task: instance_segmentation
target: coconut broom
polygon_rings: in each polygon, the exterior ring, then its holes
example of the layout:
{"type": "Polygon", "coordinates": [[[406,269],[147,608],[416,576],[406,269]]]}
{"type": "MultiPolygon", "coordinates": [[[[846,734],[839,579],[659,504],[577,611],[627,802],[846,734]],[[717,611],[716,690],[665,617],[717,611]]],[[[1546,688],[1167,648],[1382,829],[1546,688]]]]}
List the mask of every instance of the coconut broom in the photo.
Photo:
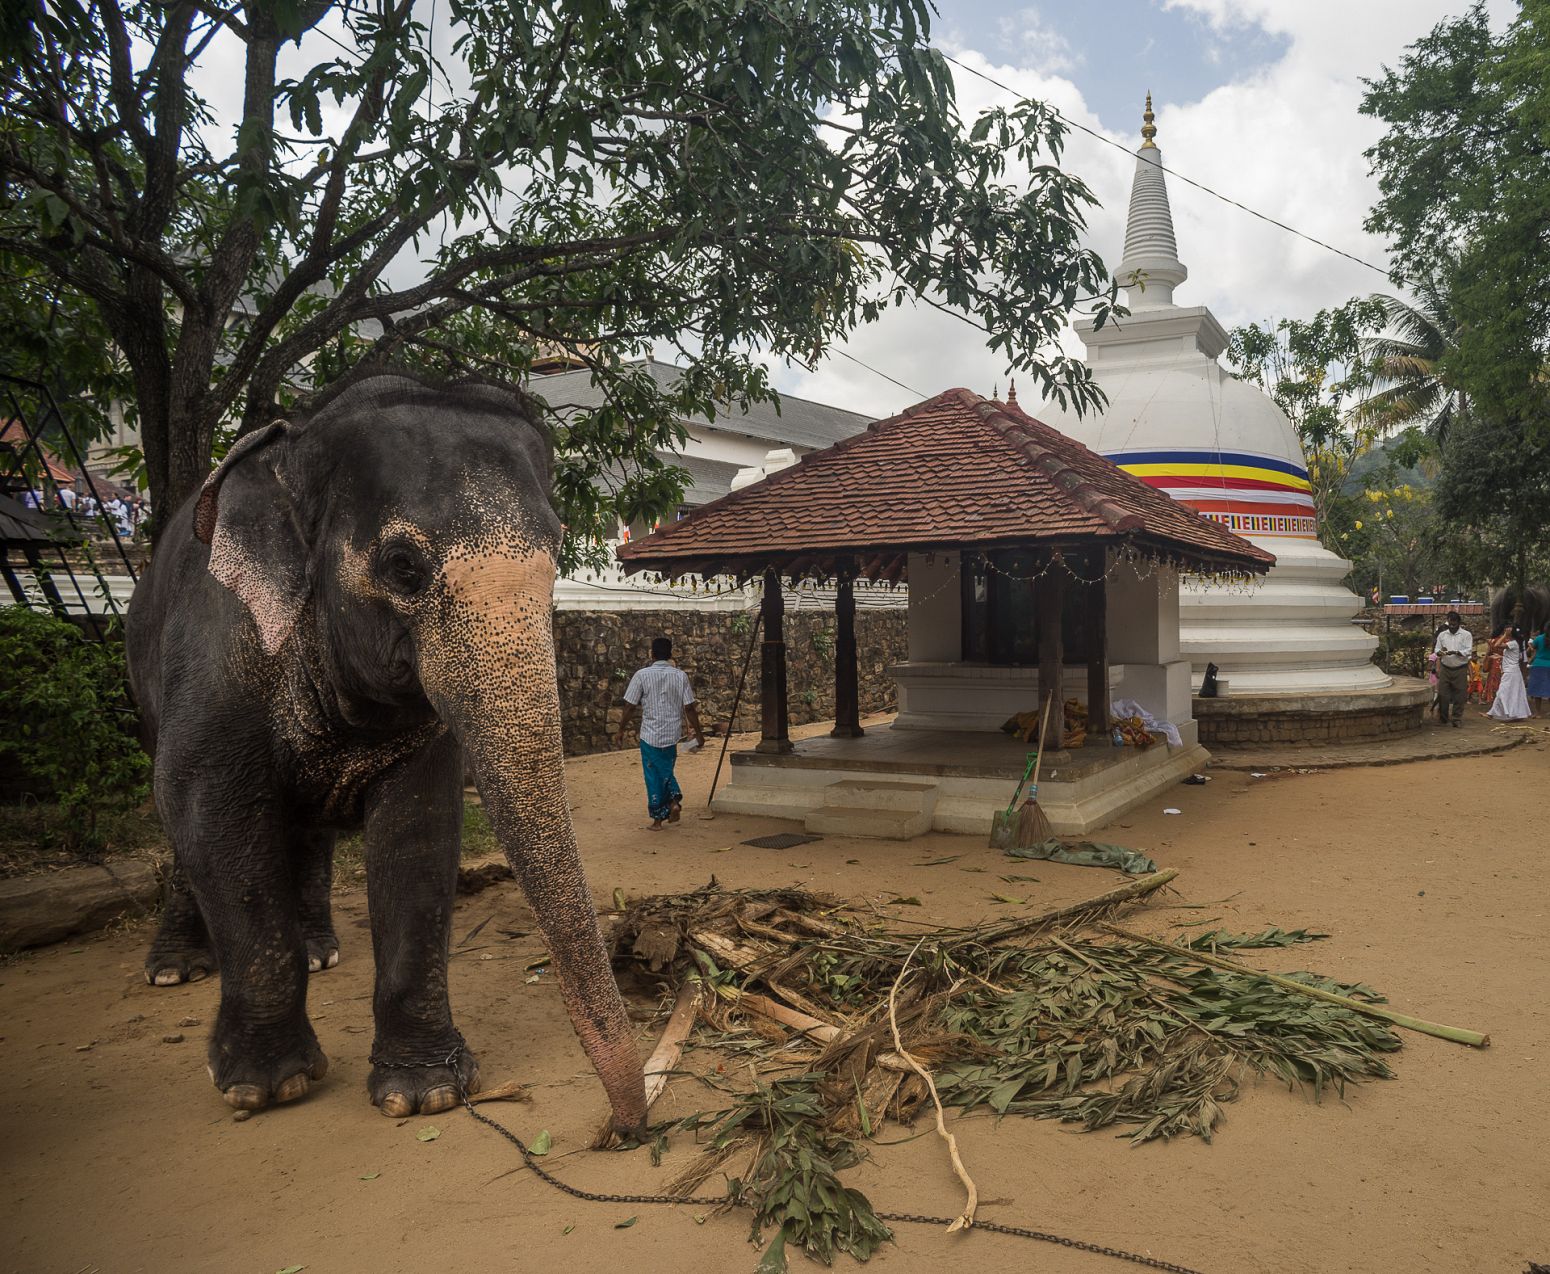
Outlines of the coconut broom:
{"type": "Polygon", "coordinates": [[[1046,816],[1037,803],[1038,780],[1047,741],[1048,725],[1054,695],[1051,691],[1046,698],[1040,726],[1039,749],[1036,754],[1032,780],[1027,786],[1024,801],[1018,812],[1013,837],[1013,847],[1021,849],[1032,848],[1050,839],[1053,831],[1046,816]]]}

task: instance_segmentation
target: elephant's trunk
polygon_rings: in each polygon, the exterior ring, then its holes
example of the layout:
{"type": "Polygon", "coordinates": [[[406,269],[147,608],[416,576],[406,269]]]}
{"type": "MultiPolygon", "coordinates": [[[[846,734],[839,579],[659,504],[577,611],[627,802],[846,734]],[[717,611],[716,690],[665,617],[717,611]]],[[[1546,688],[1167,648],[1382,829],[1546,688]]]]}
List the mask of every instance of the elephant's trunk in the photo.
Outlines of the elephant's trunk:
{"type": "Polygon", "coordinates": [[[646,1114],[643,1074],[633,1032],[606,953],[577,848],[565,784],[551,612],[555,563],[546,551],[492,552],[473,549],[446,562],[441,615],[420,635],[421,676],[431,700],[470,753],[487,814],[533,910],[550,951],[561,996],[582,1045],[608,1093],[616,1129],[625,1133],[642,1128],[646,1114]]]}

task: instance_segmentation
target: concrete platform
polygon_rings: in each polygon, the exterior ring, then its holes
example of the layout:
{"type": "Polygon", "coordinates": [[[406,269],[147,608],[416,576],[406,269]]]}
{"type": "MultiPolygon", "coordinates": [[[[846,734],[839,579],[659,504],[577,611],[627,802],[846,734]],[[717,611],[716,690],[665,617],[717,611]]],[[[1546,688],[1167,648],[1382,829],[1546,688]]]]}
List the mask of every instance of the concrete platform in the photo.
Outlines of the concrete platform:
{"type": "Polygon", "coordinates": [[[1292,746],[1335,747],[1380,740],[1421,731],[1434,690],[1427,681],[1411,678],[1394,678],[1392,685],[1384,688],[1321,693],[1244,695],[1233,693],[1221,698],[1193,698],[1192,709],[1202,742],[1214,748],[1249,746],[1292,746]]]}
{"type": "MultiPolygon", "coordinates": [[[[871,728],[863,739],[839,739],[823,736],[798,741],[789,754],[732,753],[729,781],[713,802],[716,812],[753,814],[803,821],[808,830],[903,839],[931,830],[988,836],[994,812],[1005,808],[1026,765],[1027,745],[1004,734],[871,728]]],[[[1174,750],[1160,742],[1150,749],[1093,747],[1047,754],[1040,779],[1038,802],[1057,835],[1086,835],[1208,764],[1211,754],[1190,740],[1174,750]]]]}

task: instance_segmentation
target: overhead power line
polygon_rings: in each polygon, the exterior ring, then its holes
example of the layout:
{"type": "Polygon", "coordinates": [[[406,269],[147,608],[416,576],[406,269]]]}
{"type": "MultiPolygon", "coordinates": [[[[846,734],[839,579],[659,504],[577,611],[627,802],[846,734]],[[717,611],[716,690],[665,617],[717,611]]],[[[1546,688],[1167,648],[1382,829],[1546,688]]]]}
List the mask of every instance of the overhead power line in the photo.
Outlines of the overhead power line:
{"type": "MultiPolygon", "coordinates": [[[[1182,182],[1198,189],[1229,205],[1294,236],[1390,279],[1391,271],[1301,231],[1273,217],[1259,211],[1207,185],[1159,163],[1161,170],[1182,182]]],[[[950,63],[1025,102],[1032,101],[1026,95],[986,73],[942,51],[941,56],[950,63]]],[[[1129,147],[1067,116],[1047,103],[1041,103],[1067,125],[1129,155],[1133,154],[1129,147]]]]}

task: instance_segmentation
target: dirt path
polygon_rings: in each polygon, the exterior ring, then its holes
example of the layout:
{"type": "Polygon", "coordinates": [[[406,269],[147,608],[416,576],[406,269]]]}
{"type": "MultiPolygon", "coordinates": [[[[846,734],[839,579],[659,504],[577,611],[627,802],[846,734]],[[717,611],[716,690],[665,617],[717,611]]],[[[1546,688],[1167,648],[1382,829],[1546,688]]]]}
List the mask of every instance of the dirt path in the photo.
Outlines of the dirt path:
{"type": "MultiPolygon", "coordinates": [[[[1550,827],[1550,745],[1540,742],[1488,757],[1260,779],[1222,772],[1206,788],[1180,787],[1106,830],[1178,870],[1185,901],[1231,900],[1204,911],[1147,913],[1142,927],[1214,917],[1234,928],[1315,926],[1334,935],[1314,948],[1252,954],[1267,968],[1307,967],[1380,987],[1398,1008],[1493,1035],[1484,1053],[1406,1033],[1395,1079],[1315,1103],[1269,1082],[1248,1085],[1211,1146],[1194,1139],[1132,1150],[1122,1141],[1015,1118],[959,1120],[959,1142],[993,1218],[1152,1254],[1214,1274],[1521,1272],[1530,1258],[1550,1262],[1550,1111],[1543,1099],[1550,1048],[1550,911],[1543,868],[1550,827]]],[[[752,1271],[744,1215],[576,1203],[519,1170],[514,1150],[461,1113],[397,1122],[380,1117],[365,1100],[371,963],[362,891],[337,898],[343,963],[312,982],[310,1007],[333,1071],[307,1101],[236,1124],[204,1076],[203,1038],[217,1001],[216,983],[152,990],[138,972],[146,933],[123,933],[47,950],[0,968],[0,1060],[8,1087],[0,1109],[0,1270],[40,1274],[201,1271],[265,1274],[299,1265],[310,1274],[437,1270],[752,1271]]],[[[692,888],[713,875],[733,887],[797,882],[852,897],[920,896],[902,915],[960,923],[1010,912],[990,898],[999,871],[1033,874],[1030,908],[1089,895],[1116,879],[1107,872],[1045,864],[1010,865],[976,838],[935,835],[904,844],[833,839],[787,851],[752,850],[737,842],[786,825],[731,815],[648,833],[633,755],[578,759],[569,769],[581,843],[596,896],[692,888]]],[[[517,1078],[535,1085],[533,1104],[486,1107],[524,1136],[549,1129],[555,1170],[583,1187],[624,1192],[657,1190],[690,1150],[676,1145],[659,1170],[645,1156],[578,1152],[604,1112],[603,1097],[566,1022],[550,977],[526,983],[521,965],[540,952],[529,913],[508,885],[459,902],[457,936],[494,917],[453,959],[453,1002],[488,1083],[517,1078]]],[[[1113,1260],[986,1235],[954,1236],[907,1226],[874,1265],[904,1274],[971,1260],[979,1271],[1121,1271],[1113,1260]]],[[[959,1202],[938,1141],[890,1128],[856,1179],[881,1208],[952,1214],[959,1202]]],[[[680,766],[692,806],[702,801],[715,759],[710,751],[680,766]]],[[[680,1080],[657,1109],[665,1115],[716,1103],[680,1080]]]]}

